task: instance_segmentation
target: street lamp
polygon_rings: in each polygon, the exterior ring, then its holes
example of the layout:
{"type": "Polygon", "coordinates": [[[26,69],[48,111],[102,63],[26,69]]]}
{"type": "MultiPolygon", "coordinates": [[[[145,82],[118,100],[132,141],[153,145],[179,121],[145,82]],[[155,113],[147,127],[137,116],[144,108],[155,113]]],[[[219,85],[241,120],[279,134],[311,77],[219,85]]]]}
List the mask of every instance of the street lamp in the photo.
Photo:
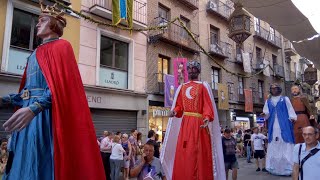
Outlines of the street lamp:
{"type": "Polygon", "coordinates": [[[304,81],[311,86],[313,86],[317,81],[317,69],[313,67],[313,64],[307,64],[308,67],[305,69],[304,74],[304,81]]]}
{"type": "Polygon", "coordinates": [[[249,13],[245,10],[243,9],[243,5],[239,2],[238,2],[234,4],[235,9],[233,13],[231,15],[229,19],[229,33],[228,37],[230,38],[238,44],[240,44],[240,45],[251,35],[250,26],[250,17],[249,13]]]}

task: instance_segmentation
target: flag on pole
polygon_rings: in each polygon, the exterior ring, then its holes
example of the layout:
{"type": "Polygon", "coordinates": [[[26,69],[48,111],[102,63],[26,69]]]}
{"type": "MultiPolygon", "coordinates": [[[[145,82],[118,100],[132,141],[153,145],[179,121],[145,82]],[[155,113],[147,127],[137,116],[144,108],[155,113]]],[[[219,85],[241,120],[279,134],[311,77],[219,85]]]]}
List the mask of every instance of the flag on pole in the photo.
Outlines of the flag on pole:
{"type": "Polygon", "coordinates": [[[114,25],[118,25],[121,21],[122,19],[126,20],[128,27],[131,28],[133,27],[133,0],[112,0],[112,22],[114,25]]]}

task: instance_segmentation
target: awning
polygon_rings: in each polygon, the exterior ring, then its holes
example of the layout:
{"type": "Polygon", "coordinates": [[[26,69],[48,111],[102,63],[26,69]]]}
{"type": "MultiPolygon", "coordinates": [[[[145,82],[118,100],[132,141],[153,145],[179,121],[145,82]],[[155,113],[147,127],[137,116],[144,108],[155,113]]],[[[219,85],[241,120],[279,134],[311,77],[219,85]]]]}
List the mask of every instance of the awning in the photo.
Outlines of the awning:
{"type": "MultiPolygon", "coordinates": [[[[283,36],[291,41],[298,41],[307,39],[312,37],[318,34],[306,16],[300,12],[300,10],[295,6],[291,0],[241,0],[245,9],[255,16],[267,22],[275,29],[283,35],[283,36]]],[[[317,69],[320,69],[320,55],[319,51],[320,47],[320,38],[315,38],[315,39],[298,43],[292,43],[299,55],[312,61],[315,65],[317,69]]],[[[232,1],[236,2],[239,0],[234,0],[232,1]]]]}
{"type": "Polygon", "coordinates": [[[236,117],[236,121],[244,121],[249,122],[250,121],[248,117],[236,117]]]}

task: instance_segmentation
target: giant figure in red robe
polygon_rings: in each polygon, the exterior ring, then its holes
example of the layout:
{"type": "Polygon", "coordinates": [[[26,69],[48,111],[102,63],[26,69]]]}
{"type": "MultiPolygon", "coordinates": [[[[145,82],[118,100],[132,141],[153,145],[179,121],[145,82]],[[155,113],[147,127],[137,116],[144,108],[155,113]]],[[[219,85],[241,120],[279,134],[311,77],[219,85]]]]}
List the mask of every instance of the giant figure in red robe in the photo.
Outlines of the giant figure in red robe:
{"type": "Polygon", "coordinates": [[[12,132],[12,137],[9,146],[9,157],[3,180],[106,180],[104,172],[102,161],[96,141],[96,137],[89,109],[80,75],[74,54],[70,43],[59,38],[63,33],[63,29],[66,25],[66,20],[55,6],[45,9],[42,5],[42,13],[39,18],[39,22],[37,25],[37,36],[41,38],[43,42],[31,55],[28,59],[27,65],[18,94],[10,94],[0,98],[0,107],[6,105],[12,105],[19,108],[13,115],[4,125],[6,130],[12,132]]]}
{"type": "Polygon", "coordinates": [[[185,179],[186,180],[225,180],[225,174],[223,157],[219,122],[213,96],[210,88],[207,83],[198,81],[198,77],[201,69],[199,64],[196,60],[188,63],[187,68],[190,82],[185,83],[178,88],[172,108],[172,117],[169,121],[166,133],[163,149],[161,153],[161,159],[164,170],[168,179],[177,180],[185,179]]]}

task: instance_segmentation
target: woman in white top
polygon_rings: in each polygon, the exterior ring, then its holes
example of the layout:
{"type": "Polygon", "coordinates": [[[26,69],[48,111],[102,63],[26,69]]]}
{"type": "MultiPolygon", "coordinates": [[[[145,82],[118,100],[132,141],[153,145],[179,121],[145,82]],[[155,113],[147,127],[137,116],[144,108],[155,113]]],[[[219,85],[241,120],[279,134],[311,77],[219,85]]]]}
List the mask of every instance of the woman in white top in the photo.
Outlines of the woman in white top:
{"type": "Polygon", "coordinates": [[[120,143],[120,137],[116,135],[113,140],[112,147],[112,152],[110,158],[111,177],[111,180],[117,180],[121,179],[119,178],[120,170],[122,166],[123,160],[123,153],[125,153],[125,151],[120,143]]]}

